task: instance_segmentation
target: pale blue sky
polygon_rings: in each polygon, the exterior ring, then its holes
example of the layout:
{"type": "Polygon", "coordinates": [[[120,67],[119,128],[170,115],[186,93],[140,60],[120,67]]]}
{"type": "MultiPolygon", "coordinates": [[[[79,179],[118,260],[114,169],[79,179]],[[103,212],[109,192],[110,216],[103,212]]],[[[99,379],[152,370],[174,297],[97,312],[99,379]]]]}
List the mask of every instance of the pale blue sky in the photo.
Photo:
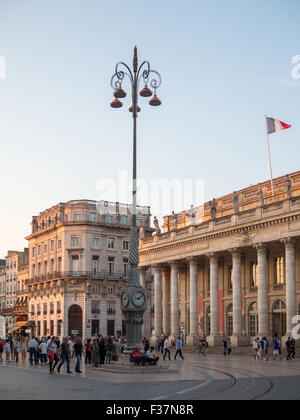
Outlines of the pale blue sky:
{"type": "Polygon", "coordinates": [[[0,258],[10,249],[21,249],[26,243],[23,237],[29,233],[31,216],[61,201],[84,198],[97,199],[97,182],[102,178],[117,178],[118,170],[131,169],[131,119],[125,107],[118,112],[108,107],[112,97],[109,81],[116,62],[122,60],[131,62],[134,44],[138,45],[140,58],[149,59],[153,67],[161,72],[164,82],[158,94],[164,105],[160,108],[144,107],[139,119],[139,175],[148,180],[152,178],[204,178],[207,200],[268,178],[264,113],[294,125],[292,130],[271,136],[274,177],[299,169],[300,138],[299,107],[300,81],[291,80],[292,57],[300,54],[300,0],[242,0],[186,0],[140,1],[64,0],[0,0],[0,52],[7,60],[7,80],[0,80],[0,171],[1,181],[0,258]]]}

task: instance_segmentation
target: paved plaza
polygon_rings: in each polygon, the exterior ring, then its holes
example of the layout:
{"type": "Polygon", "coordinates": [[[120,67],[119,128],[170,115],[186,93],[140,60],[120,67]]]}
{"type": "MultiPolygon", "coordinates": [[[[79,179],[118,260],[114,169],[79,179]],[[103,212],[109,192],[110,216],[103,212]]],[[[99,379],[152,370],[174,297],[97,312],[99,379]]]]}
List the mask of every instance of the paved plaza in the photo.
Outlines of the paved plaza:
{"type": "MultiPolygon", "coordinates": [[[[160,362],[177,368],[178,373],[142,374],[128,374],[110,373],[103,370],[83,366],[83,374],[77,374],[67,375],[63,370],[61,374],[49,375],[47,367],[35,366],[20,362],[18,366],[14,362],[7,364],[3,361],[0,367],[0,400],[30,399],[35,400],[44,399],[48,400],[52,399],[83,400],[87,399],[108,400],[201,400],[242,400],[265,399],[269,400],[288,399],[300,400],[300,360],[288,362],[284,359],[280,361],[256,362],[249,356],[241,356],[233,355],[229,358],[225,358],[221,355],[209,355],[205,358],[200,357],[196,354],[185,354],[185,360],[160,362]]],[[[74,361],[71,368],[74,372],[74,361]]]]}

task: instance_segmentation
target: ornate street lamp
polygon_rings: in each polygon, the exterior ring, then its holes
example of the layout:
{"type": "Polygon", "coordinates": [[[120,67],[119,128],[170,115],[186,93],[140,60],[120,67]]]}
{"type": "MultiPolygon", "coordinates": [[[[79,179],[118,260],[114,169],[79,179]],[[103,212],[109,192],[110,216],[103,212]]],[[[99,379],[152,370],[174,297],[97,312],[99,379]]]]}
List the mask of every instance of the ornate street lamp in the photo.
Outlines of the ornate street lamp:
{"type": "Polygon", "coordinates": [[[114,75],[112,76],[111,83],[114,93],[115,98],[111,104],[112,108],[120,108],[123,104],[119,99],[125,98],[127,93],[121,88],[126,75],[131,85],[131,90],[132,104],[129,109],[133,116],[133,170],[132,213],[132,223],[130,235],[129,258],[128,285],[121,290],[121,306],[125,321],[126,329],[127,349],[141,348],[142,344],[142,331],[143,317],[147,307],[146,290],[141,286],[138,267],[139,261],[138,247],[139,247],[137,226],[136,223],[137,205],[136,201],[137,187],[136,182],[137,178],[136,149],[136,127],[137,115],[141,110],[138,104],[139,85],[142,79],[145,87],[140,91],[140,96],[145,97],[153,97],[148,103],[153,106],[161,105],[161,101],[157,98],[156,93],[161,84],[161,75],[156,71],[151,69],[149,61],[145,61],[138,67],[138,63],[137,48],[135,47],[134,52],[133,65],[133,69],[123,62],[119,62],[116,66],[114,75]],[[153,92],[148,86],[149,84],[153,92]]]}

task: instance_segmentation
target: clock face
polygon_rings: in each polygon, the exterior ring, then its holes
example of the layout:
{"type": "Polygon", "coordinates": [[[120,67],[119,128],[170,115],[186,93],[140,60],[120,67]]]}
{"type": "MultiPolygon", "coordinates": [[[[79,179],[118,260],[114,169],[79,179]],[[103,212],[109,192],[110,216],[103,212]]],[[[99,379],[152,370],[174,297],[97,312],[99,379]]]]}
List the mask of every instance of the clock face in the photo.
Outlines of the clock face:
{"type": "Polygon", "coordinates": [[[133,303],[136,307],[142,307],[144,305],[145,301],[145,296],[141,291],[140,293],[139,291],[134,294],[132,299],[133,303]]]}
{"type": "Polygon", "coordinates": [[[129,300],[128,296],[126,292],[123,292],[121,296],[121,302],[124,307],[127,307],[129,302],[129,300]]]}

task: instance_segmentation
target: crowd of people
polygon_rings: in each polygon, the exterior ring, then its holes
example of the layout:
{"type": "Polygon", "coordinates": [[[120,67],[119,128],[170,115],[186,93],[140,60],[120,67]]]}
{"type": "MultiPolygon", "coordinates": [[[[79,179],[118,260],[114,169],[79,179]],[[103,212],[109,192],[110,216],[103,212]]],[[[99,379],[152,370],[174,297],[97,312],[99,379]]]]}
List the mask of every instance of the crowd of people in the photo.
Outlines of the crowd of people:
{"type": "MultiPolygon", "coordinates": [[[[269,351],[270,345],[267,337],[257,337],[253,343],[253,347],[254,357],[256,361],[262,360],[267,361],[269,360],[269,351]]],[[[295,360],[296,350],[296,343],[294,339],[289,336],[285,343],[286,357],[288,361],[295,360]]],[[[273,339],[273,346],[272,344],[273,350],[272,359],[275,360],[281,359],[283,355],[283,345],[279,339],[277,334],[274,334],[273,339]]]]}
{"type": "Polygon", "coordinates": [[[74,359],[76,361],[75,372],[82,373],[81,366],[83,358],[86,364],[97,368],[104,364],[110,364],[112,360],[117,361],[126,344],[126,339],[119,337],[108,337],[106,338],[101,336],[83,341],[81,337],[64,337],[62,344],[58,337],[46,337],[38,338],[34,336],[31,338],[27,337],[13,336],[4,340],[0,338],[0,364],[3,360],[3,354],[5,354],[6,363],[14,362],[19,364],[19,361],[25,362],[27,354],[30,365],[34,365],[49,366],[49,374],[55,373],[55,368],[58,374],[65,363],[67,367],[67,373],[72,373],[70,366],[70,362],[74,359]]]}

